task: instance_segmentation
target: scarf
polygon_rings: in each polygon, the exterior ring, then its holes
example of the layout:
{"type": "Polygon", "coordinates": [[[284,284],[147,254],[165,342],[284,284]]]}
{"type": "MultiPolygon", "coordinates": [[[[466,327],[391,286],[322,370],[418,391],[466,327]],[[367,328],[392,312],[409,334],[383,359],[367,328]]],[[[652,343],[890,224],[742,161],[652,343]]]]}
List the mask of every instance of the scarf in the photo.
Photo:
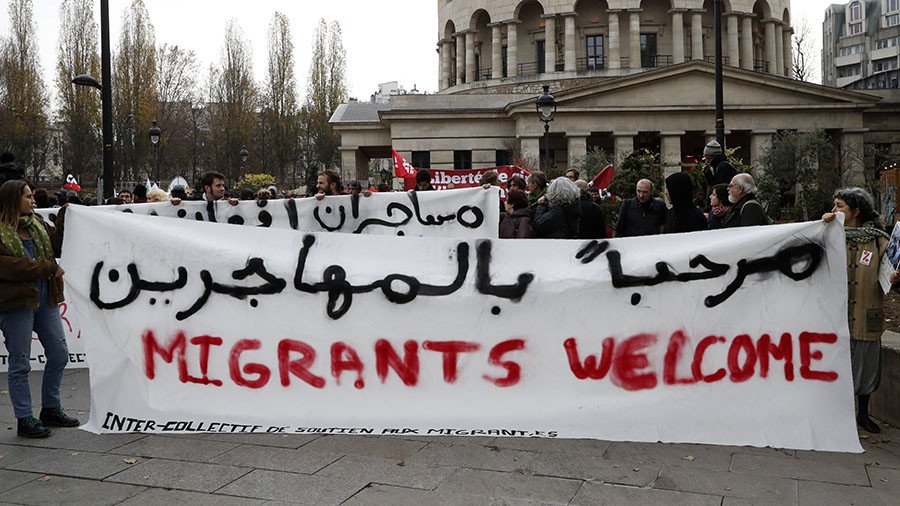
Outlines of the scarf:
{"type": "MultiPolygon", "coordinates": [[[[19,217],[18,228],[27,229],[35,245],[36,256],[36,260],[51,260],[54,258],[53,251],[49,236],[41,221],[32,214],[19,217]]],[[[12,255],[18,257],[27,257],[26,253],[22,240],[19,236],[16,229],[7,225],[0,224],[0,242],[6,251],[12,255]]]]}
{"type": "Polygon", "coordinates": [[[886,239],[890,239],[890,236],[883,231],[872,222],[867,222],[861,227],[846,227],[845,229],[846,241],[848,244],[859,245],[880,237],[886,239]]]}
{"type": "Polygon", "coordinates": [[[714,206],[711,208],[711,212],[717,217],[721,218],[722,217],[729,211],[731,207],[729,206],[720,205],[718,206],[714,206]]]}

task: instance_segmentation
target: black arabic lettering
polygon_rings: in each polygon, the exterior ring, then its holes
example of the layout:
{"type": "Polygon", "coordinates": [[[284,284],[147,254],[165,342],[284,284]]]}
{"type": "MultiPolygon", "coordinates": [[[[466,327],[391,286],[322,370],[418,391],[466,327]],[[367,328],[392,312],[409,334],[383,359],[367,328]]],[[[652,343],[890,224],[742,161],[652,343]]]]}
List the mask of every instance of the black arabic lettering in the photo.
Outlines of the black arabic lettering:
{"type": "MultiPolygon", "coordinates": [[[[330,226],[324,223],[321,218],[319,212],[319,206],[316,206],[313,211],[313,216],[321,228],[329,232],[333,232],[339,230],[344,226],[346,219],[346,211],[343,205],[338,205],[338,212],[340,219],[336,226],[330,226]]],[[[333,211],[331,206],[326,206],[326,214],[331,214],[333,211]]]]}
{"type": "MultiPolygon", "coordinates": [[[[270,295],[282,292],[286,286],[286,281],[269,273],[265,267],[263,259],[255,257],[249,259],[245,268],[232,272],[232,278],[239,281],[246,279],[255,274],[266,282],[258,286],[226,285],[214,282],[209,270],[202,270],[199,275],[204,285],[204,292],[192,306],[186,310],[176,313],[176,318],[180,321],[188,318],[199,311],[206,303],[212,293],[216,293],[230,296],[243,301],[249,296],[258,295],[270,295]]],[[[252,300],[250,305],[255,305],[252,300]]]]}
{"type": "Polygon", "coordinates": [[[492,259],[492,241],[488,240],[482,240],[477,243],[476,249],[477,257],[476,288],[480,293],[508,299],[514,302],[520,301],[527,291],[528,286],[534,279],[534,274],[530,273],[520,273],[515,284],[507,285],[493,285],[491,280],[490,267],[492,259]]]}
{"type": "MultiPolygon", "coordinates": [[[[181,266],[177,270],[178,276],[176,280],[171,282],[152,282],[141,279],[136,264],[132,263],[127,266],[127,270],[131,284],[128,294],[122,299],[112,302],[104,302],[101,298],[99,277],[105,262],[101,261],[96,264],[91,278],[90,299],[100,310],[116,309],[126,306],[136,300],[142,291],[167,292],[183,288],[186,284],[188,276],[187,269],[181,266]]],[[[114,269],[109,272],[109,279],[114,282],[119,280],[119,272],[114,269]]]]}

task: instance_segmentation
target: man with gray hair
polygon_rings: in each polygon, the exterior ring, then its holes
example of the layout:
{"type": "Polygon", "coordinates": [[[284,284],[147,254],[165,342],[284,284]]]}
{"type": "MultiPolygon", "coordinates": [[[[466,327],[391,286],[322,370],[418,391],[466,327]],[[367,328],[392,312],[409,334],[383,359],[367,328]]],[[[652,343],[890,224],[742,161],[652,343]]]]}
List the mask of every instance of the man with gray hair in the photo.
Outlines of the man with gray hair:
{"type": "Polygon", "coordinates": [[[771,224],[771,221],[756,198],[757,187],[751,175],[746,173],[739,173],[732,178],[728,186],[729,200],[733,205],[729,211],[722,219],[721,228],[728,228],[771,224]]]}

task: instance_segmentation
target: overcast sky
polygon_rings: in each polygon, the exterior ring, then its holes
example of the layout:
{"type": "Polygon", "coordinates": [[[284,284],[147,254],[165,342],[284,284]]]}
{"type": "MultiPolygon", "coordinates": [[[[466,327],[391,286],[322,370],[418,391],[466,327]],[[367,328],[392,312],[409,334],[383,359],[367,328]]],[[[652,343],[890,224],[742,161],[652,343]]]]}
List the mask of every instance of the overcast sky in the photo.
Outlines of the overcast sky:
{"type": "MultiPolygon", "coordinates": [[[[415,86],[421,91],[436,92],[439,70],[436,50],[437,4],[436,0],[338,0],[316,1],[281,0],[144,0],[155,29],[157,44],[177,45],[195,51],[201,66],[201,82],[205,82],[209,64],[218,62],[224,36],[224,27],[229,19],[236,19],[253,49],[255,72],[260,83],[264,77],[269,26],[274,12],[282,12],[289,18],[295,46],[297,77],[300,95],[304,96],[314,30],[320,18],[337,21],[342,25],[344,46],[347,54],[348,79],[351,96],[365,100],[376,90],[379,83],[397,80],[408,90],[415,86]]],[[[41,64],[50,89],[55,96],[51,73],[55,63],[61,0],[34,0],[34,15],[38,26],[41,64]]],[[[819,48],[824,9],[833,2],[825,0],[793,0],[791,9],[794,26],[806,19],[819,48]]],[[[117,46],[122,15],[130,0],[110,0],[111,22],[111,43],[114,52],[117,46]]],[[[5,37],[10,30],[5,8],[0,17],[0,34],[5,37]]],[[[99,24],[99,0],[95,0],[95,16],[99,24]]]]}

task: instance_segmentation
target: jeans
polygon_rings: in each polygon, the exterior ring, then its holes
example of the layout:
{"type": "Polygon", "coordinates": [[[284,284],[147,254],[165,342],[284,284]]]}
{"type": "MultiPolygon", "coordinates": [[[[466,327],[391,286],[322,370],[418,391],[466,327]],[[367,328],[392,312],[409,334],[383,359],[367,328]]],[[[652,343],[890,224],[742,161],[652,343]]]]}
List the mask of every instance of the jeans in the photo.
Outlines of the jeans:
{"type": "Polygon", "coordinates": [[[45,351],[45,366],[42,385],[42,407],[47,408],[61,407],[60,388],[63,372],[68,360],[68,351],[58,305],[50,305],[47,290],[47,282],[42,280],[39,287],[41,305],[36,311],[26,307],[21,309],[0,313],[0,327],[8,352],[8,387],[16,418],[33,417],[29,380],[32,333],[36,332],[45,351]]]}

